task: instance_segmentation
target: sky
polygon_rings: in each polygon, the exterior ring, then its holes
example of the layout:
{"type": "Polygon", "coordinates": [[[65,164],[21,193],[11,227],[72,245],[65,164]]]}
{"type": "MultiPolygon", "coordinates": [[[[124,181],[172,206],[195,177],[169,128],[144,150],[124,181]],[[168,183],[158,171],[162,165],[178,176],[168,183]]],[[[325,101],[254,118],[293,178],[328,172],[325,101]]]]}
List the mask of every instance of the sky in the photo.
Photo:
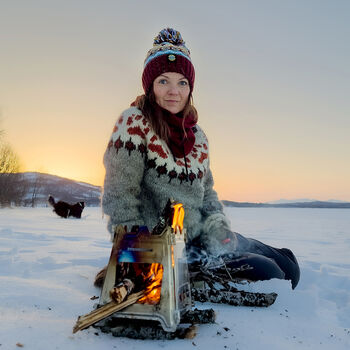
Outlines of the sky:
{"type": "Polygon", "coordinates": [[[196,71],[194,102],[199,114],[199,123],[207,134],[210,146],[210,160],[219,199],[263,202],[280,199],[311,198],[322,200],[334,199],[350,201],[350,98],[350,2],[339,0],[280,1],[276,0],[217,1],[195,0],[160,1],[22,0],[1,0],[0,5],[0,129],[4,130],[6,139],[21,158],[24,171],[40,171],[99,185],[103,185],[104,171],[102,158],[116,119],[142,91],[141,78],[144,58],[158,32],[165,27],[173,27],[180,31],[189,49],[196,71]]]}

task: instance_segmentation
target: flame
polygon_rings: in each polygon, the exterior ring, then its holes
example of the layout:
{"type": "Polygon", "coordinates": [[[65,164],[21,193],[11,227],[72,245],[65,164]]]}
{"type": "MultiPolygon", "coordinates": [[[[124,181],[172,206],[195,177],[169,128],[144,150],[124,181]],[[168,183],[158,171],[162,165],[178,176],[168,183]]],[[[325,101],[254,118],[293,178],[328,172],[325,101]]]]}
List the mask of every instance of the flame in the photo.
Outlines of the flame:
{"type": "Polygon", "coordinates": [[[138,303],[145,303],[153,305],[158,304],[160,300],[162,279],[164,268],[160,263],[153,263],[150,265],[150,269],[148,273],[146,273],[145,278],[146,285],[145,292],[144,296],[138,300],[138,303]]]}
{"type": "Polygon", "coordinates": [[[173,216],[172,227],[175,232],[175,234],[178,229],[181,234],[183,230],[184,211],[183,205],[180,203],[177,204],[175,204],[173,208],[174,208],[174,212],[173,216]]]}

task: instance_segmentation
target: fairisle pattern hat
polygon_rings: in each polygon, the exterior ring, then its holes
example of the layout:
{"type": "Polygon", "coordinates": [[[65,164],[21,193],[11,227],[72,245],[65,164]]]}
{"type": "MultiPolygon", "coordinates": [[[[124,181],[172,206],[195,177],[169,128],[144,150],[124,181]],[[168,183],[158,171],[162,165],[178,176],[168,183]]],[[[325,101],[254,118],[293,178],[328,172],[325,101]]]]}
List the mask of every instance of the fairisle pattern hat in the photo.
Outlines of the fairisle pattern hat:
{"type": "Polygon", "coordinates": [[[156,77],[165,72],[175,72],[183,74],[188,79],[190,86],[190,90],[192,93],[195,77],[195,72],[194,67],[191,61],[189,49],[185,45],[180,33],[174,29],[170,28],[166,28],[159,32],[158,36],[154,40],[153,47],[148,52],[144,64],[144,68],[142,78],[143,87],[146,94],[149,92],[156,77]]]}

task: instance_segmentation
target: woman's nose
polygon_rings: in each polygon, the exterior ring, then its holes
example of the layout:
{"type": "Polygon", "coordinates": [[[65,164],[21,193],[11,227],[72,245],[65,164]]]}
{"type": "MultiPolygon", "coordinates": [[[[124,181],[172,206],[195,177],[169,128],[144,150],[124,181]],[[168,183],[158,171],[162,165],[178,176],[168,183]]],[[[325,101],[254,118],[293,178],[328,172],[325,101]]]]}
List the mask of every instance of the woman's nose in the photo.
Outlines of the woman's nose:
{"type": "Polygon", "coordinates": [[[177,86],[175,85],[169,85],[169,88],[168,93],[171,94],[178,94],[179,90],[177,86]]]}

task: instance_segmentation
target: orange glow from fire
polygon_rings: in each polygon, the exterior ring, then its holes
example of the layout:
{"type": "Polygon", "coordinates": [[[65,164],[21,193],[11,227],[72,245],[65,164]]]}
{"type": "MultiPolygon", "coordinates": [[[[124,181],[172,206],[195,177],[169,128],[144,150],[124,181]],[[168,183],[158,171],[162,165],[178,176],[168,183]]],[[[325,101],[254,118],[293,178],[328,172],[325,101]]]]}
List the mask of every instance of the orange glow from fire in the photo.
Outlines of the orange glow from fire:
{"type": "Polygon", "coordinates": [[[138,300],[138,303],[155,305],[159,303],[160,299],[161,291],[162,280],[164,268],[160,263],[152,263],[148,272],[145,277],[145,281],[148,281],[146,287],[144,296],[138,300]]]}

